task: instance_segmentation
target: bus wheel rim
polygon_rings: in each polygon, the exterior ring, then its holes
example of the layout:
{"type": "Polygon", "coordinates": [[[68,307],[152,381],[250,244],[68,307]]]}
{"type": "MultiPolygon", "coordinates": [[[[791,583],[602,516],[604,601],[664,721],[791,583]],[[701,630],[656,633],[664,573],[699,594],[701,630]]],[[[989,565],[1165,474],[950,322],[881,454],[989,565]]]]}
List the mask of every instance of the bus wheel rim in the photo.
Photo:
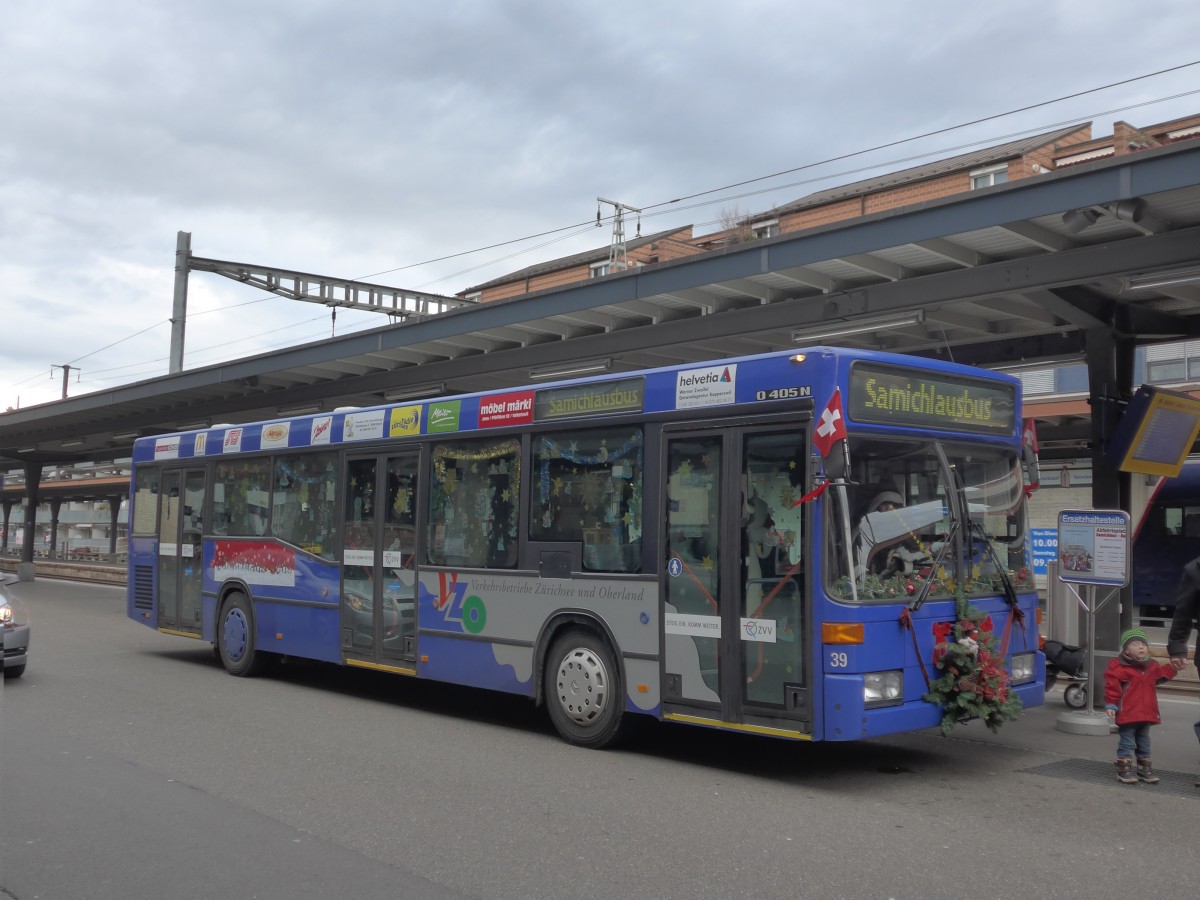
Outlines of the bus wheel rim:
{"type": "Polygon", "coordinates": [[[242,611],[235,608],[228,613],[224,622],[223,635],[226,654],[231,660],[236,661],[240,660],[246,651],[248,632],[248,623],[242,611]]]}
{"type": "Polygon", "coordinates": [[[570,720],[582,726],[593,726],[602,718],[608,707],[609,677],[602,659],[593,651],[585,647],[579,647],[565,654],[559,666],[557,676],[557,694],[560,707],[570,720]]]}

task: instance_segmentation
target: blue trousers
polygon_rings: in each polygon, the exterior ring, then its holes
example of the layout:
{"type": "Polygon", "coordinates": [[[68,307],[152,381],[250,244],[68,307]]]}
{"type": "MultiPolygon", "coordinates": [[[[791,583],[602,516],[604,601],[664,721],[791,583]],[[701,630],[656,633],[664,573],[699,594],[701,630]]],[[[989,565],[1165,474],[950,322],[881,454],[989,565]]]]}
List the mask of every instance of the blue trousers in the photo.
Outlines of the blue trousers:
{"type": "Polygon", "coordinates": [[[1136,751],[1136,759],[1145,759],[1151,756],[1150,723],[1137,723],[1117,726],[1119,737],[1117,755],[1118,759],[1133,759],[1136,751]]]}

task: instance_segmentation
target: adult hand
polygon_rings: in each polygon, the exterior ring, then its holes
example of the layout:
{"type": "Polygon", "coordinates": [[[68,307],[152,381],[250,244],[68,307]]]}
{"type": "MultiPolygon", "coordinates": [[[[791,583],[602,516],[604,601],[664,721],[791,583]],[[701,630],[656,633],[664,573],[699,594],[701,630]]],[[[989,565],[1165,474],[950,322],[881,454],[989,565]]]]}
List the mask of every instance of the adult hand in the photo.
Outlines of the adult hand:
{"type": "Polygon", "coordinates": [[[1172,657],[1170,661],[1176,671],[1181,671],[1186,666],[1187,662],[1184,657],[1172,657]]]}

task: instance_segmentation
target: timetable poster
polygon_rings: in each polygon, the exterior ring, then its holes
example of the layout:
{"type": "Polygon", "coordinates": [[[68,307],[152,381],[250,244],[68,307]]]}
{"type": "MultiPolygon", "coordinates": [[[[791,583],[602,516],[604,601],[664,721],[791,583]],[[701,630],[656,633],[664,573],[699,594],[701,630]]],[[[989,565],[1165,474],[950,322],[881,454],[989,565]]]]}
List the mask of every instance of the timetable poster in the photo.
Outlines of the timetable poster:
{"type": "Polygon", "coordinates": [[[1128,513],[1118,510],[1065,510],[1059,513],[1057,550],[1060,565],[1059,576],[1061,581],[1103,585],[1126,585],[1129,580],[1129,559],[1130,533],[1128,513]]]}

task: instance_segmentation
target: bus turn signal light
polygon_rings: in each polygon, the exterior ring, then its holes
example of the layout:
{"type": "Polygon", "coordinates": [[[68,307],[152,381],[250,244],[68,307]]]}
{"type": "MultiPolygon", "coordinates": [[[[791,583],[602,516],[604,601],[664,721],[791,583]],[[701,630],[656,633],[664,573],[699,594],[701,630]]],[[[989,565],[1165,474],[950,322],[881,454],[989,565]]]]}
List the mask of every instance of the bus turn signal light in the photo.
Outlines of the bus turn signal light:
{"type": "Polygon", "coordinates": [[[822,641],[826,644],[862,644],[864,640],[864,625],[860,623],[843,623],[827,622],[822,624],[822,641]]]}

